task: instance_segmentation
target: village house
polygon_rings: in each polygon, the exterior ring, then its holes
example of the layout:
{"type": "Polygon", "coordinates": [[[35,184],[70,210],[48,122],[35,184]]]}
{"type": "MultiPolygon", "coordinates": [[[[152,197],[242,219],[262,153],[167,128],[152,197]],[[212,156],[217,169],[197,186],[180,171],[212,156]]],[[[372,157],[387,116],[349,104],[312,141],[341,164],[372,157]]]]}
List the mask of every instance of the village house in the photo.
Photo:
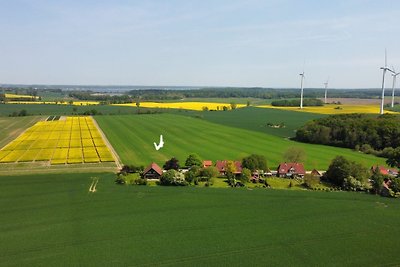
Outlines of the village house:
{"type": "Polygon", "coordinates": [[[388,175],[393,177],[397,177],[398,175],[399,174],[397,169],[388,168],[383,166],[372,166],[371,169],[372,172],[375,172],[377,169],[379,173],[383,175],[388,175]]]}
{"type": "Polygon", "coordinates": [[[280,163],[277,169],[277,176],[280,177],[293,178],[300,177],[300,178],[304,177],[305,173],[305,171],[304,167],[302,163],[288,163],[284,162],[286,163],[280,163]]]}
{"type": "Polygon", "coordinates": [[[143,178],[150,179],[159,179],[163,173],[162,169],[156,163],[152,162],[148,167],[144,169],[143,174],[143,178]]]}
{"type": "MultiPolygon", "coordinates": [[[[226,174],[226,166],[228,161],[227,160],[223,160],[221,161],[217,161],[216,163],[216,167],[221,176],[225,176],[226,174]]],[[[234,174],[237,176],[241,174],[242,172],[242,165],[240,161],[233,161],[235,168],[234,174]]]]}
{"type": "Polygon", "coordinates": [[[322,171],[318,171],[318,170],[314,168],[310,173],[310,175],[317,177],[321,177],[323,175],[322,171]]]}
{"type": "Polygon", "coordinates": [[[213,162],[210,160],[204,160],[203,163],[203,168],[207,168],[213,166],[213,162]]]}

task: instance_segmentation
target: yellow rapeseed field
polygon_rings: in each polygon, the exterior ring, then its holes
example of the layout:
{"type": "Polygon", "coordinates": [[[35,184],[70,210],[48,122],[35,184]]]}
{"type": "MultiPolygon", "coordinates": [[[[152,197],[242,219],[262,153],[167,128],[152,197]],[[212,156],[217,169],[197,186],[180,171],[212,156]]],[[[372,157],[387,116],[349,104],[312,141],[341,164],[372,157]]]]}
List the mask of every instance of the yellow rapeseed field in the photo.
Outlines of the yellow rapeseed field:
{"type": "MultiPolygon", "coordinates": [[[[180,109],[193,110],[197,110],[197,111],[206,109],[211,110],[223,110],[224,105],[227,109],[231,109],[231,105],[229,103],[225,103],[203,102],[173,102],[169,103],[167,102],[163,103],[157,102],[140,102],[140,107],[151,108],[165,108],[180,109]]],[[[131,106],[136,107],[136,103],[128,103],[126,104],[116,104],[114,105],[123,106],[131,106]]],[[[246,106],[245,104],[237,104],[237,108],[240,108],[246,106]]]]}
{"type": "MultiPolygon", "coordinates": [[[[298,107],[280,107],[269,105],[262,105],[257,107],[264,108],[268,108],[288,110],[294,111],[305,112],[315,113],[322,114],[339,114],[358,113],[379,114],[380,110],[379,105],[352,105],[344,104],[338,105],[332,104],[328,104],[328,105],[316,107],[304,107],[301,109],[298,107]]],[[[395,113],[397,112],[387,111],[386,109],[385,113],[395,113]]]]}
{"type": "Polygon", "coordinates": [[[36,99],[40,98],[38,96],[22,95],[12,94],[6,93],[5,96],[7,99],[22,99],[20,100],[26,99],[30,99],[34,98],[36,99]]]}
{"type": "Polygon", "coordinates": [[[0,163],[49,161],[53,164],[105,162],[114,161],[114,158],[106,145],[92,118],[88,116],[82,116],[78,117],[67,117],[64,119],[53,121],[42,121],[38,122],[13,141],[8,144],[0,150],[0,163]]]}

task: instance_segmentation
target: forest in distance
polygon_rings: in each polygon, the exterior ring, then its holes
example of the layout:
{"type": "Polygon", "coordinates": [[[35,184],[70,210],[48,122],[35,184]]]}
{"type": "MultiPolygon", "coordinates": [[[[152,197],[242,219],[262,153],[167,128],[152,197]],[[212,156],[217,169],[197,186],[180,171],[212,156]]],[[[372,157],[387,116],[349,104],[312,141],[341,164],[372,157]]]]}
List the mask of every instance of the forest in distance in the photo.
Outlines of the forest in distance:
{"type": "MultiPolygon", "coordinates": [[[[130,102],[134,99],[139,99],[142,101],[159,100],[178,100],[188,98],[248,98],[271,99],[285,99],[298,98],[300,94],[300,90],[291,88],[287,89],[252,87],[222,87],[192,88],[186,89],[182,88],[176,89],[175,87],[157,88],[135,87],[134,89],[124,88],[123,92],[113,87],[102,87],[94,86],[78,87],[56,86],[52,87],[48,86],[41,87],[25,86],[13,87],[15,86],[2,86],[0,94],[7,93],[31,95],[45,95],[50,93],[59,97],[68,97],[80,100],[105,101],[112,102],[130,102]]],[[[347,98],[378,99],[381,94],[380,89],[330,89],[328,94],[329,98],[347,98]]],[[[324,97],[324,89],[306,88],[305,98],[320,98],[324,97]]],[[[390,93],[388,89],[385,94],[389,97],[390,93]]]]}

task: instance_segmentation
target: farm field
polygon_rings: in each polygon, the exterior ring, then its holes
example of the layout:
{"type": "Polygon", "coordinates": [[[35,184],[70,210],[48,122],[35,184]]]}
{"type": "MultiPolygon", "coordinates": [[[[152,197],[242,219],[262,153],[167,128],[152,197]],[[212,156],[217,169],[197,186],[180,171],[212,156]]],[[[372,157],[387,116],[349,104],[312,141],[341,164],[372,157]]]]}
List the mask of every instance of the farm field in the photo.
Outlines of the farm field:
{"type": "MultiPolygon", "coordinates": [[[[140,102],[140,107],[150,108],[177,109],[195,110],[199,111],[203,110],[204,107],[206,107],[210,110],[220,110],[222,111],[224,106],[230,109],[230,103],[214,102],[188,102],[184,101],[186,102],[140,102]]],[[[129,106],[136,107],[136,103],[131,103],[127,104],[114,104],[117,106],[129,106]]],[[[237,104],[237,108],[243,107],[247,105],[244,104],[237,104]]]]}
{"type": "Polygon", "coordinates": [[[19,135],[28,128],[33,125],[38,121],[43,119],[43,117],[37,116],[32,116],[28,117],[18,117],[14,118],[6,117],[0,117],[0,148],[1,148],[11,141],[15,139],[19,135]]]}
{"type": "Polygon", "coordinates": [[[257,189],[231,189],[164,187],[119,186],[113,183],[114,174],[61,174],[56,176],[48,175],[0,177],[1,196],[0,201],[0,232],[2,239],[0,243],[0,259],[4,266],[169,266],[255,266],[395,266],[400,260],[398,249],[400,210],[400,201],[365,194],[342,192],[321,192],[257,189]],[[92,182],[92,176],[99,179],[95,193],[89,193],[88,189],[92,182]]]}
{"type": "Polygon", "coordinates": [[[71,104],[67,101],[60,103],[62,102],[48,101],[35,101],[37,102],[29,101],[9,101],[6,103],[11,104],[31,104],[42,105],[40,104],[49,105],[55,104],[60,105],[71,105],[82,106],[93,105],[97,105],[101,103],[97,101],[73,101],[73,103],[71,104]]]}
{"type": "Polygon", "coordinates": [[[37,99],[40,97],[36,96],[26,95],[22,95],[6,93],[5,96],[6,99],[10,99],[21,100],[21,101],[28,100],[37,99]]]}
{"type": "Polygon", "coordinates": [[[270,109],[251,107],[242,108],[226,112],[204,112],[199,115],[207,121],[223,125],[257,131],[283,137],[294,137],[297,129],[304,125],[308,121],[326,116],[322,114],[307,113],[303,113],[292,111],[276,109],[270,109]],[[285,127],[279,128],[272,127],[274,125],[278,125],[283,123],[285,127]]]}
{"type": "MultiPolygon", "coordinates": [[[[22,110],[26,110],[29,115],[76,115],[94,109],[98,112],[104,115],[133,114],[137,114],[137,108],[132,108],[132,106],[124,106],[102,105],[91,105],[87,106],[73,105],[75,106],[67,105],[45,104],[8,104],[10,103],[0,105],[0,116],[8,116],[14,112],[18,113],[22,110]]],[[[171,109],[167,110],[165,109],[161,112],[190,112],[185,110],[175,110],[171,109]]],[[[148,109],[140,107],[141,110],[146,110],[148,109]]]]}
{"type": "Polygon", "coordinates": [[[121,159],[124,164],[147,165],[154,161],[162,166],[170,157],[177,157],[182,163],[190,153],[197,153],[201,158],[215,161],[226,159],[234,160],[240,159],[253,153],[265,155],[270,168],[275,168],[283,159],[283,154],[288,147],[295,146],[305,149],[307,158],[304,165],[308,169],[316,168],[320,170],[325,170],[335,156],[340,155],[363,164],[368,167],[376,164],[385,165],[385,159],[341,148],[295,142],[281,137],[244,129],[226,126],[191,117],[171,114],[154,114],[142,116],[97,116],[96,120],[121,159]],[[165,145],[161,150],[156,151],[152,142],[158,143],[160,134],[163,134],[165,145]]]}
{"type": "MultiPolygon", "coordinates": [[[[328,105],[317,107],[304,107],[301,109],[298,107],[281,107],[269,105],[260,105],[256,107],[274,109],[288,110],[300,112],[305,112],[321,114],[339,114],[358,113],[375,114],[379,114],[380,110],[379,105],[361,105],[343,104],[339,105],[331,104],[326,104],[328,105]]],[[[395,113],[387,108],[386,107],[385,113],[395,113]]]]}
{"type": "Polygon", "coordinates": [[[0,163],[30,162],[43,161],[53,164],[91,163],[106,162],[114,162],[114,159],[91,117],[68,117],[53,121],[40,121],[28,129],[21,135],[0,150],[0,163]]]}

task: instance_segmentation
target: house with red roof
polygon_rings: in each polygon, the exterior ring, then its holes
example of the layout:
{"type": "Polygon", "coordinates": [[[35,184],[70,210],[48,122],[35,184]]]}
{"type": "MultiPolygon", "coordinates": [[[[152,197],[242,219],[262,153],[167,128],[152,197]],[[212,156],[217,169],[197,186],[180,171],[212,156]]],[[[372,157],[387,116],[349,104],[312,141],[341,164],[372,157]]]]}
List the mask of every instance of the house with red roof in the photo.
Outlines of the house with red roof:
{"type": "Polygon", "coordinates": [[[203,168],[205,168],[213,166],[213,162],[210,160],[204,160],[203,163],[203,168]]]}
{"type": "Polygon", "coordinates": [[[150,165],[144,169],[143,174],[143,178],[150,179],[159,179],[163,173],[163,172],[160,166],[153,162],[150,165]]]}
{"type": "MultiPolygon", "coordinates": [[[[217,161],[216,163],[216,167],[220,174],[221,175],[226,175],[226,171],[227,165],[228,160],[223,160],[221,161],[217,161]]],[[[233,161],[235,168],[234,174],[236,175],[240,175],[242,172],[242,165],[240,161],[233,161]]]]}
{"type": "Polygon", "coordinates": [[[288,163],[284,162],[286,163],[280,163],[277,170],[277,176],[280,177],[286,177],[290,178],[299,177],[304,177],[305,173],[304,165],[301,163],[288,163]]]}
{"type": "Polygon", "coordinates": [[[399,176],[397,175],[399,174],[397,169],[389,168],[382,166],[372,166],[371,169],[372,172],[375,172],[377,169],[379,173],[383,175],[387,175],[395,177],[399,176]]]}

